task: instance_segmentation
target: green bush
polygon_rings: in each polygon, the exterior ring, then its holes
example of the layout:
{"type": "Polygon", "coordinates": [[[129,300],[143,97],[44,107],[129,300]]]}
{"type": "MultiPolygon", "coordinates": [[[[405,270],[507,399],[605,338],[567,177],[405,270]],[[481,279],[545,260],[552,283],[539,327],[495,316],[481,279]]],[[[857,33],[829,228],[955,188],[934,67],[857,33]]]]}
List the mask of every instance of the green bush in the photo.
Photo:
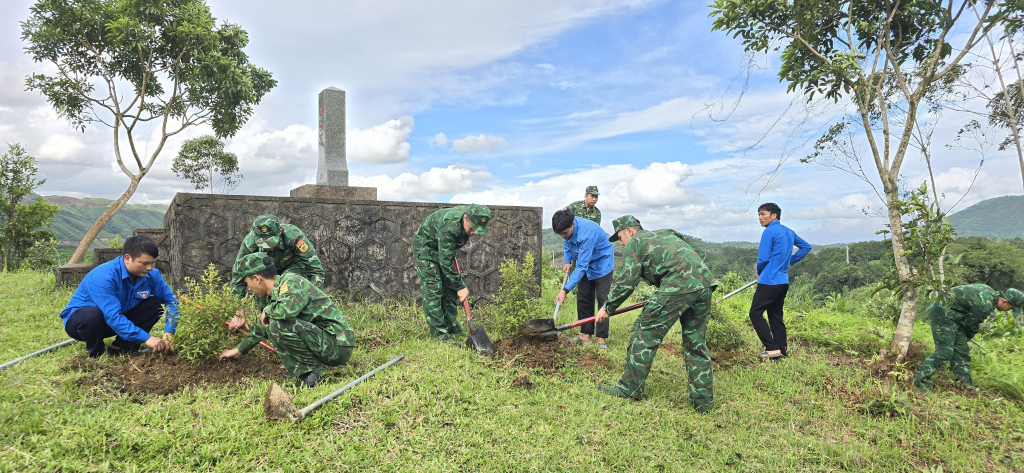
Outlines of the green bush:
{"type": "Polygon", "coordinates": [[[222,282],[214,265],[210,264],[199,281],[185,277],[187,295],[182,296],[179,305],[179,318],[174,340],[174,349],[178,356],[198,364],[211,360],[220,354],[223,350],[233,348],[237,343],[237,337],[229,334],[224,323],[232,317],[237,310],[252,309],[252,298],[239,299],[233,292],[230,286],[222,282]]]}
{"type": "Polygon", "coordinates": [[[886,289],[882,289],[873,294],[865,305],[864,310],[865,315],[890,322],[894,324],[898,321],[902,308],[902,297],[890,290],[886,289]]]}
{"type": "Polygon", "coordinates": [[[517,334],[519,326],[527,320],[547,316],[544,312],[546,307],[541,298],[535,296],[540,294],[540,289],[534,277],[535,262],[532,254],[528,253],[522,263],[512,259],[504,261],[500,266],[501,285],[497,293],[494,297],[494,304],[488,309],[489,319],[495,323],[497,329],[500,333],[517,334]]]}
{"type": "Polygon", "coordinates": [[[724,312],[718,303],[712,305],[711,317],[709,318],[706,335],[707,343],[710,350],[715,351],[731,351],[739,349],[745,346],[745,341],[737,324],[725,316],[724,312]]]}
{"type": "Polygon", "coordinates": [[[109,248],[114,249],[121,249],[123,246],[123,242],[119,234],[115,234],[115,235],[109,242],[109,248]]]}
{"type": "Polygon", "coordinates": [[[52,237],[36,241],[27,251],[21,263],[23,267],[36,270],[43,270],[50,269],[59,264],[59,254],[57,247],[59,243],[56,238],[52,237]]]}

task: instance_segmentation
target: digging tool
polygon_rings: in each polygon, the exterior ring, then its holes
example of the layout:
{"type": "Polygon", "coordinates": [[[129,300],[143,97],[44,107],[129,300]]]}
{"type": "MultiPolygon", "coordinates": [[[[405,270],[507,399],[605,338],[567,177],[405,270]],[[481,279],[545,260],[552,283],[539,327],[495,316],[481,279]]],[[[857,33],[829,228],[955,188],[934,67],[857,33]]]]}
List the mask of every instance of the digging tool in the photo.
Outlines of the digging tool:
{"type": "MultiPolygon", "coordinates": [[[[265,341],[261,341],[260,340],[259,345],[271,351],[276,353],[277,351],[274,347],[265,341]]],[[[239,328],[239,329],[244,335],[248,335],[248,331],[243,328],[239,328]]],[[[230,323],[227,321],[225,321],[224,324],[230,326],[230,323]]]]}
{"type": "Polygon", "coordinates": [[[715,302],[719,303],[731,297],[756,284],[758,279],[756,279],[727,294],[715,302]]]}
{"type": "MultiPolygon", "coordinates": [[[[493,346],[491,341],[488,336],[484,327],[475,328],[473,324],[467,297],[463,302],[463,306],[465,310],[470,333],[466,341],[467,348],[473,348],[479,353],[488,356],[493,356],[493,346]]],[[[457,259],[453,259],[457,271],[461,275],[461,271],[457,259]]]]}
{"type": "MultiPolygon", "coordinates": [[[[552,340],[557,339],[558,334],[565,330],[594,322],[596,316],[590,317],[559,326],[555,327],[550,319],[534,319],[523,323],[520,327],[519,331],[520,335],[533,339],[548,340],[552,340]]],[[[613,312],[610,316],[616,315],[646,306],[648,302],[642,302],[621,308],[613,312]]]]}
{"type": "Polygon", "coordinates": [[[276,382],[272,383],[266,395],[264,405],[265,412],[268,418],[277,419],[287,419],[295,423],[300,421],[311,412],[363,381],[373,376],[378,372],[393,365],[405,358],[403,354],[378,367],[339,389],[323,397],[303,409],[298,409],[285,392],[276,382]]]}
{"type": "MultiPolygon", "coordinates": [[[[552,319],[552,327],[557,324],[557,316],[562,302],[557,302],[552,319]]],[[[565,273],[562,284],[561,284],[560,288],[564,288],[566,282],[569,275],[569,273],[565,273]]]]}
{"type": "Polygon", "coordinates": [[[70,344],[78,340],[74,339],[69,339],[64,341],[43,349],[24,356],[18,358],[6,363],[0,365],[0,370],[3,370],[20,362],[33,357],[53,350],[70,344]]]}

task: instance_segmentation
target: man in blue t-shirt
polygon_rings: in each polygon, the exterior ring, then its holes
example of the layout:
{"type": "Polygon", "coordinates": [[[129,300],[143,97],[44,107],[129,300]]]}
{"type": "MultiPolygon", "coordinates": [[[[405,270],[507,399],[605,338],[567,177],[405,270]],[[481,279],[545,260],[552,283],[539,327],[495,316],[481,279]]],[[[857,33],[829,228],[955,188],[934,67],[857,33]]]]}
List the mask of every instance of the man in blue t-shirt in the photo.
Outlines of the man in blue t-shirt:
{"type": "MultiPolygon", "coordinates": [[[[572,261],[576,260],[576,268],[568,278],[565,285],[556,297],[556,303],[561,304],[572,289],[578,285],[577,298],[577,310],[578,320],[594,316],[596,308],[601,307],[605,304],[611,287],[614,264],[614,256],[612,244],[608,240],[608,236],[600,226],[594,222],[584,218],[576,217],[568,208],[556,211],[552,218],[552,230],[564,239],[564,262],[563,271],[568,274],[572,267],[572,261]]],[[[599,348],[607,351],[606,340],[608,336],[609,323],[607,320],[596,325],[596,334],[599,348]]],[[[595,324],[591,322],[582,326],[579,340],[588,343],[592,341],[591,336],[595,334],[595,324]]]]}
{"type": "Polygon", "coordinates": [[[759,223],[764,227],[758,250],[758,260],[755,267],[758,283],[753,298],[749,314],[750,319],[759,338],[766,350],[757,356],[764,359],[777,359],[788,355],[786,329],[783,319],[783,308],[789,285],[788,267],[800,261],[812,250],[811,246],[792,231],[780,223],[781,215],[781,208],[776,203],[765,203],[758,208],[759,223]],[[766,310],[768,314],[768,321],[763,317],[766,310]],[[794,245],[799,249],[794,255],[794,245]]]}
{"type": "Polygon", "coordinates": [[[159,271],[154,267],[158,256],[158,246],[149,236],[131,236],[125,240],[122,257],[99,265],[90,271],[78,286],[68,305],[60,314],[67,334],[73,338],[85,342],[89,356],[94,358],[106,353],[116,355],[138,350],[143,342],[155,352],[166,351],[177,324],[178,309],[177,300],[159,271]],[[149,333],[162,314],[164,304],[168,309],[163,337],[153,337],[149,333]],[[104,338],[117,336],[109,347],[105,347],[104,338]]]}

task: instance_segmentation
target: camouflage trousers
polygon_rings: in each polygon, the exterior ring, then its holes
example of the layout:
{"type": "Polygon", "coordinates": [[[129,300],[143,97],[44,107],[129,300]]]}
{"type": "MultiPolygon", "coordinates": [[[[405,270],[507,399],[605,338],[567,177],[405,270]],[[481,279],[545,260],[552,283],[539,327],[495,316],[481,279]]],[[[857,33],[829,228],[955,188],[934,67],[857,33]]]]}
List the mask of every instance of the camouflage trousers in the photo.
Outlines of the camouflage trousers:
{"type": "Polygon", "coordinates": [[[622,392],[636,399],[643,397],[646,379],[649,375],[653,360],[664,338],[677,321],[681,323],[683,347],[686,355],[686,365],[689,382],[689,401],[699,411],[705,412],[711,409],[713,402],[712,370],[710,353],[706,343],[705,335],[711,311],[713,289],[705,289],[698,292],[679,295],[668,295],[658,292],[650,300],[634,323],[623,374],[618,385],[622,392]]]}
{"type": "Polygon", "coordinates": [[[915,378],[915,386],[925,389],[930,388],[932,375],[939,369],[948,362],[955,377],[967,386],[973,386],[973,381],[970,371],[970,363],[971,359],[969,341],[963,327],[959,321],[963,316],[936,303],[932,303],[927,310],[929,315],[935,347],[935,351],[925,359],[915,378]]]}
{"type": "Polygon", "coordinates": [[[285,320],[271,319],[269,328],[260,324],[252,324],[250,333],[257,341],[268,340],[272,343],[287,372],[294,377],[314,371],[319,372],[326,366],[336,366],[347,363],[354,347],[339,345],[338,335],[332,334],[315,324],[299,319],[293,318],[285,320]]]}
{"type": "Polygon", "coordinates": [[[459,302],[457,292],[449,287],[441,273],[439,262],[422,259],[417,259],[416,264],[417,275],[420,283],[422,299],[425,316],[431,335],[438,338],[443,338],[453,335],[461,335],[463,332],[457,319],[459,302]]]}

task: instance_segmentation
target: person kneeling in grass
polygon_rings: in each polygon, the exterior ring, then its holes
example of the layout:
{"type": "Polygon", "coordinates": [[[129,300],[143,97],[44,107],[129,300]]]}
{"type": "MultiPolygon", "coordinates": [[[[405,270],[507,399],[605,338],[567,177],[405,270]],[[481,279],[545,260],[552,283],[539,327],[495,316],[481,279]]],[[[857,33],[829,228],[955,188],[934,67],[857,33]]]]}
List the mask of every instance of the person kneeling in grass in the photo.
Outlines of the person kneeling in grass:
{"type": "Polygon", "coordinates": [[[627,215],[613,221],[614,232],[609,241],[619,240],[623,248],[623,266],[616,274],[607,302],[597,315],[597,322],[606,321],[612,313],[624,303],[642,279],[658,289],[648,302],[634,324],[623,374],[617,386],[600,386],[599,390],[615,396],[640,400],[655,356],[664,338],[677,320],[681,323],[683,343],[687,359],[686,367],[689,380],[689,402],[698,412],[705,413],[711,410],[713,402],[713,381],[711,359],[705,336],[712,305],[712,295],[718,285],[703,260],[681,234],[670,229],[654,231],[645,231],[635,217],[627,215]]]}
{"type": "Polygon", "coordinates": [[[1014,288],[1006,289],[1001,293],[984,284],[973,284],[953,287],[944,299],[931,304],[927,309],[929,315],[935,350],[923,363],[914,380],[915,387],[922,391],[930,391],[932,374],[948,362],[954,375],[964,386],[972,391],[977,392],[970,371],[970,347],[968,343],[977,334],[980,324],[995,310],[1005,311],[1024,308],[1024,293],[1014,288]]]}
{"type": "Polygon", "coordinates": [[[261,323],[254,326],[237,347],[223,352],[220,356],[221,361],[237,358],[251,350],[261,341],[269,339],[275,348],[287,372],[293,377],[297,378],[296,387],[314,387],[321,379],[320,373],[326,366],[336,366],[347,363],[356,344],[354,332],[347,319],[329,296],[305,278],[295,273],[278,274],[272,258],[267,253],[257,252],[244,256],[236,262],[233,272],[244,280],[248,288],[260,299],[261,323]]]}
{"type": "Polygon", "coordinates": [[[123,256],[97,266],[86,275],[76,289],[70,301],[60,315],[63,321],[66,333],[73,338],[85,342],[89,357],[96,358],[106,352],[112,355],[118,355],[139,350],[143,342],[155,352],[161,352],[169,349],[169,343],[176,327],[178,314],[177,299],[155,266],[159,251],[157,245],[150,237],[143,235],[126,238],[123,247],[123,256]],[[163,313],[166,304],[167,314],[163,337],[150,336],[149,332],[163,313]],[[118,336],[109,347],[105,346],[104,339],[114,335],[118,336]]]}

